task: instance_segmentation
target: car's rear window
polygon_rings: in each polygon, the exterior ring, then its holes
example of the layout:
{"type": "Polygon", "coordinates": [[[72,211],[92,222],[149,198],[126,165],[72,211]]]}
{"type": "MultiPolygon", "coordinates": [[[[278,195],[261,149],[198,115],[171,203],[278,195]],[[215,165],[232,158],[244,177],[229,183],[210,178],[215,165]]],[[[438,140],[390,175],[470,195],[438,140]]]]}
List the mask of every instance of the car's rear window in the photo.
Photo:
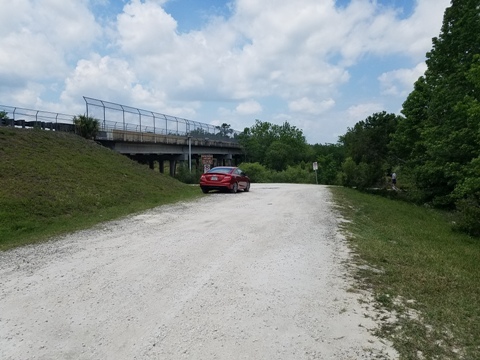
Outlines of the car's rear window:
{"type": "Polygon", "coordinates": [[[212,168],[212,169],[207,172],[209,173],[230,173],[232,169],[233,168],[212,168]]]}

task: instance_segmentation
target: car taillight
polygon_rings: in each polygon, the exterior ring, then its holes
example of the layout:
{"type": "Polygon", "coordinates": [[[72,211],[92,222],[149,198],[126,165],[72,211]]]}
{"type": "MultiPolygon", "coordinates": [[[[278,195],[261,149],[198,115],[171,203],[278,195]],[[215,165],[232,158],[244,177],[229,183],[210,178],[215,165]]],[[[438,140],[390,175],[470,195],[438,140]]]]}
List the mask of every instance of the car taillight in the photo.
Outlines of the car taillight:
{"type": "Polygon", "coordinates": [[[205,180],[205,175],[201,175],[200,181],[201,180],[205,180]]]}
{"type": "Polygon", "coordinates": [[[224,181],[229,181],[233,178],[229,175],[224,176],[224,180],[223,178],[224,181]]]}

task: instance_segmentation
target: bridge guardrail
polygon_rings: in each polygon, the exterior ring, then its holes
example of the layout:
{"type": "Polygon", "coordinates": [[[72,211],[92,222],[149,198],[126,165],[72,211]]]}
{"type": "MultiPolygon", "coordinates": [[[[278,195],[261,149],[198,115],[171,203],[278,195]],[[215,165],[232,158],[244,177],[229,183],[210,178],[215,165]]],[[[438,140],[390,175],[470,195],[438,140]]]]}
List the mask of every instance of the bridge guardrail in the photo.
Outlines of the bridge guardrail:
{"type": "MultiPolygon", "coordinates": [[[[122,113],[122,121],[110,120],[106,118],[107,113],[105,109],[103,118],[99,119],[93,114],[86,114],[100,120],[100,129],[97,139],[102,140],[114,140],[144,142],[151,142],[178,143],[183,141],[188,144],[188,137],[192,138],[192,145],[208,145],[224,146],[238,143],[237,135],[240,133],[231,129],[228,134],[219,131],[219,127],[152,112],[154,122],[145,121],[146,115],[141,113],[147,111],[138,109],[137,115],[141,116],[138,123],[131,123],[123,121],[126,115],[122,113]],[[164,128],[154,121],[162,115],[167,122],[164,128]],[[167,125],[169,120],[171,126],[167,125]],[[176,121],[175,126],[171,125],[176,121]]],[[[0,120],[0,126],[8,126],[26,128],[39,128],[45,130],[71,132],[75,132],[74,115],[65,114],[5,105],[0,105],[0,111],[6,112],[7,118],[0,120]]],[[[89,108],[87,103],[87,112],[89,108]]]]}

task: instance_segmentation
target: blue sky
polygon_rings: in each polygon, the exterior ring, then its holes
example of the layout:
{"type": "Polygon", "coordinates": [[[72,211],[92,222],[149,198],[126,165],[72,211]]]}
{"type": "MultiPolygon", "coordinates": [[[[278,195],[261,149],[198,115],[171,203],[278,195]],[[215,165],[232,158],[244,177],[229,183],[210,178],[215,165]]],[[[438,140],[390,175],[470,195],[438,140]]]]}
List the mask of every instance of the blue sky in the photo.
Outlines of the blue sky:
{"type": "Polygon", "coordinates": [[[15,0],[0,0],[0,104],[73,114],[85,114],[83,95],[216,125],[227,123],[237,131],[252,126],[257,119],[280,125],[286,121],[302,130],[309,143],[333,143],[357,122],[378,111],[399,112],[416,79],[425,72],[425,53],[431,49],[431,39],[439,34],[445,9],[450,5],[450,0],[268,0],[15,0]]]}

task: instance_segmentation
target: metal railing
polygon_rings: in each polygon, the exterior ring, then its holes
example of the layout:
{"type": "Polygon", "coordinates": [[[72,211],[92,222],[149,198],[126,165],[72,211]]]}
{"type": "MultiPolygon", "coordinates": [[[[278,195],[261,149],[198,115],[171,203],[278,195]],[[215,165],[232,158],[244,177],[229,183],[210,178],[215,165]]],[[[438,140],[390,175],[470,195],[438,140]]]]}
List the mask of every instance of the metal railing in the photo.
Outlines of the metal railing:
{"type": "Polygon", "coordinates": [[[25,108],[0,105],[0,112],[5,112],[7,118],[0,120],[0,125],[7,126],[35,128],[34,127],[59,131],[74,131],[73,122],[74,115],[58,113],[46,111],[29,109],[25,108]],[[68,130],[64,130],[64,125],[69,125],[68,130]]]}
{"type": "MultiPolygon", "coordinates": [[[[157,142],[158,135],[185,137],[190,137],[207,140],[218,140],[224,142],[237,142],[238,131],[169,115],[163,114],[92,98],[84,97],[86,104],[86,115],[100,121],[100,128],[99,139],[113,139],[113,134],[124,134],[125,141],[136,139],[133,141],[157,142]],[[134,137],[126,135],[136,133],[134,137]]],[[[2,105],[0,105],[0,111],[6,112],[6,118],[0,121],[0,126],[6,126],[49,129],[53,131],[60,131],[75,132],[74,115],[2,105]]]]}
{"type": "Polygon", "coordinates": [[[100,121],[101,129],[107,131],[111,129],[153,134],[184,136],[188,136],[200,138],[220,138],[227,141],[235,141],[240,132],[232,129],[226,129],[221,127],[182,118],[111,102],[94,98],[84,97],[86,104],[86,115],[96,118],[100,121]]]}

